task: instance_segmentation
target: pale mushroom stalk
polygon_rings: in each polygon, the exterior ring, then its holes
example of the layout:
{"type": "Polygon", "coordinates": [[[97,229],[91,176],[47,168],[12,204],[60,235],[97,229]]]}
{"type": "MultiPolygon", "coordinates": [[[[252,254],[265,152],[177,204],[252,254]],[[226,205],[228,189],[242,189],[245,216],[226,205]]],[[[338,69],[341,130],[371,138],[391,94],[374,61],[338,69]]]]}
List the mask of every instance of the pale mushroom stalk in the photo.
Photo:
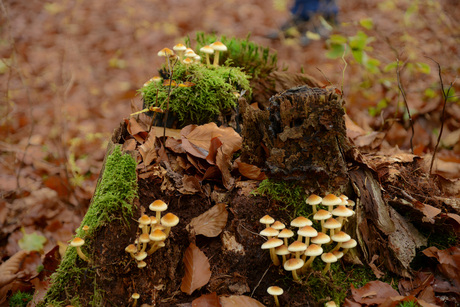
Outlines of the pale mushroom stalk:
{"type": "Polygon", "coordinates": [[[84,254],[80,248],[81,247],[76,247],[77,254],[78,254],[81,259],[87,262],[89,261],[89,260],[85,254],[84,254]]]}

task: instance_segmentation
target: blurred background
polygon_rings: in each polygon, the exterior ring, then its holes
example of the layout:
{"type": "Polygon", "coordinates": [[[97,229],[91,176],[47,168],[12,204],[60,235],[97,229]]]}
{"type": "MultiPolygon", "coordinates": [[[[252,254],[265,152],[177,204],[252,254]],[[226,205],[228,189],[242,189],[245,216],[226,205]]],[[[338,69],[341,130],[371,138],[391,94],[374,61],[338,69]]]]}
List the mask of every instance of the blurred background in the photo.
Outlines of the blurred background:
{"type": "MultiPolygon", "coordinates": [[[[278,67],[291,72],[303,72],[313,76],[324,84],[343,88],[347,113],[364,133],[382,132],[379,146],[410,148],[411,130],[403,100],[398,88],[397,68],[400,68],[400,84],[404,87],[414,124],[414,153],[421,155],[432,153],[439,134],[444,103],[436,60],[442,69],[442,79],[446,90],[460,72],[460,8],[457,0],[430,1],[426,0],[339,0],[338,26],[333,29],[329,37],[319,38],[310,33],[310,44],[301,44],[301,33],[293,33],[291,37],[268,39],[267,34],[279,28],[290,16],[291,0],[236,0],[216,1],[194,0],[103,0],[17,1],[1,1],[0,41],[0,257],[5,258],[20,249],[17,243],[24,233],[35,232],[48,238],[44,250],[70,239],[88,207],[103,160],[108,139],[120,122],[131,114],[131,103],[140,107],[142,103],[137,91],[147,80],[154,76],[163,60],[156,55],[159,50],[183,42],[188,35],[193,43],[197,31],[245,39],[250,32],[251,40],[278,53],[278,67]]],[[[453,84],[445,111],[444,130],[438,158],[447,170],[438,169],[447,177],[458,178],[460,125],[459,82],[453,84]]]]}

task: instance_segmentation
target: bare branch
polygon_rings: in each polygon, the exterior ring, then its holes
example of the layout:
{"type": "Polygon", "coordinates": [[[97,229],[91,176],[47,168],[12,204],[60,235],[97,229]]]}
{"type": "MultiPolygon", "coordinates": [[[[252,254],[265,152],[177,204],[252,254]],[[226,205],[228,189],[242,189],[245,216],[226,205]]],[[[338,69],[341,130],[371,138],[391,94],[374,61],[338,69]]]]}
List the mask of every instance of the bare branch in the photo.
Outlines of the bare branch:
{"type": "Polygon", "coordinates": [[[397,68],[396,73],[397,71],[397,77],[398,87],[402,95],[408,115],[409,120],[412,133],[410,140],[411,153],[413,153],[413,145],[414,129],[412,119],[408,105],[405,92],[400,79],[400,72],[399,59],[397,59],[397,68]]]}

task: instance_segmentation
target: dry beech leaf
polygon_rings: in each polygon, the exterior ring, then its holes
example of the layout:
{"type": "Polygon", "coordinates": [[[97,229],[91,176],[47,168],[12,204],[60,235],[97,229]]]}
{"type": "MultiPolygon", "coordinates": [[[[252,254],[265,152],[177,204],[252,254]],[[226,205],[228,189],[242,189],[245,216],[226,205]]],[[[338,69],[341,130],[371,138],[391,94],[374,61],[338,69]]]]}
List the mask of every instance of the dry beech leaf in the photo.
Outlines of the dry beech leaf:
{"type": "Polygon", "coordinates": [[[196,299],[192,301],[192,307],[221,307],[221,305],[218,297],[216,293],[217,292],[214,292],[209,294],[203,295],[196,299]]]}
{"type": "Polygon", "coordinates": [[[260,181],[266,179],[266,176],[264,172],[262,172],[260,168],[254,165],[249,164],[241,162],[237,162],[238,167],[238,171],[245,177],[249,179],[258,180],[260,181]]]}
{"type": "Polygon", "coordinates": [[[223,307],[263,307],[264,305],[258,301],[250,297],[241,295],[241,296],[234,295],[232,296],[221,296],[220,298],[220,302],[222,306],[223,307]]]}
{"type": "Polygon", "coordinates": [[[10,283],[15,279],[17,275],[16,274],[19,270],[23,260],[27,256],[28,252],[23,250],[21,250],[15,254],[6,261],[0,265],[0,287],[2,287],[10,283]]]}
{"type": "Polygon", "coordinates": [[[129,120],[125,118],[125,123],[126,123],[129,134],[133,136],[139,143],[143,143],[146,138],[147,138],[148,134],[141,126],[136,120],[135,118],[131,117],[129,120]]]}
{"type": "Polygon", "coordinates": [[[211,142],[208,155],[207,154],[206,161],[209,163],[213,165],[216,163],[216,159],[217,151],[222,145],[222,144],[221,140],[217,137],[216,137],[212,139],[211,138],[211,142]]]}
{"type": "Polygon", "coordinates": [[[193,231],[197,235],[201,234],[207,237],[215,237],[219,235],[225,227],[227,222],[228,214],[225,204],[221,203],[217,204],[207,211],[197,217],[193,218],[187,228],[189,231],[193,231]]]}
{"type": "Polygon", "coordinates": [[[193,291],[207,284],[211,276],[210,265],[207,257],[195,244],[191,243],[185,252],[183,260],[185,267],[185,273],[181,285],[181,291],[191,295],[193,291]]]}
{"type": "Polygon", "coordinates": [[[139,151],[143,159],[144,165],[147,166],[151,164],[151,162],[155,160],[158,156],[157,151],[155,147],[155,139],[156,141],[155,132],[155,128],[152,127],[152,130],[151,130],[147,139],[144,144],[139,147],[139,151]]]}
{"type": "Polygon", "coordinates": [[[227,190],[231,190],[233,187],[235,183],[235,179],[231,176],[230,171],[231,164],[230,162],[231,156],[226,155],[223,150],[223,146],[222,146],[217,150],[216,163],[217,167],[218,167],[222,174],[222,182],[225,187],[227,190]]]}
{"type": "Polygon", "coordinates": [[[388,284],[380,281],[371,281],[361,288],[357,289],[351,284],[351,290],[353,299],[357,302],[363,304],[369,305],[376,304],[380,304],[384,302],[388,297],[398,296],[400,294],[388,284]]]}

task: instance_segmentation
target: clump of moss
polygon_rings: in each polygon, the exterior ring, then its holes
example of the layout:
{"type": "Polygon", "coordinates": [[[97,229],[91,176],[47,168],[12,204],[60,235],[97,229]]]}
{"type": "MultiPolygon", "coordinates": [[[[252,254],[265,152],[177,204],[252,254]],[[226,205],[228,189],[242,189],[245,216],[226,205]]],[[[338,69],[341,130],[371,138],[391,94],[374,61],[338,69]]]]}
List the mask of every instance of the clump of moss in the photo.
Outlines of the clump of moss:
{"type": "Polygon", "coordinates": [[[18,291],[11,296],[8,302],[9,302],[9,306],[19,307],[23,307],[27,306],[28,302],[32,300],[33,296],[32,294],[19,291],[18,291]]]}
{"type": "Polygon", "coordinates": [[[225,112],[235,107],[239,94],[244,91],[249,96],[251,92],[248,77],[239,67],[219,66],[207,66],[200,63],[195,63],[188,66],[177,60],[172,68],[172,83],[170,92],[169,79],[163,80],[159,82],[148,82],[139,90],[142,94],[144,100],[144,104],[148,107],[153,106],[159,107],[165,111],[168,106],[168,93],[169,95],[169,111],[175,113],[179,120],[184,125],[191,123],[202,124],[213,121],[221,112],[225,112]]]}
{"type": "Polygon", "coordinates": [[[261,195],[266,196],[275,201],[284,203],[287,208],[294,209],[290,211],[293,212],[293,216],[297,216],[301,215],[306,216],[311,213],[311,208],[305,204],[305,193],[304,188],[295,182],[291,182],[272,179],[265,179],[260,183],[258,187],[253,193],[255,195],[261,195]]]}
{"type": "MultiPolygon", "coordinates": [[[[113,151],[106,159],[105,167],[102,171],[102,175],[98,183],[89,208],[81,224],[90,226],[90,234],[85,236],[85,244],[83,248],[88,256],[94,253],[95,248],[92,244],[91,234],[115,219],[120,219],[126,221],[133,216],[132,202],[137,195],[136,162],[130,155],[122,154],[120,146],[116,146],[113,151]]],[[[72,300],[74,305],[80,305],[78,301],[78,290],[84,281],[86,283],[91,282],[94,286],[93,300],[100,301],[100,294],[97,290],[96,273],[90,268],[88,268],[88,263],[81,260],[78,256],[75,248],[68,248],[63,258],[59,267],[51,277],[52,281],[52,285],[45,296],[42,306],[49,304],[53,306],[60,306],[72,300]]],[[[83,231],[81,226],[77,231],[77,236],[83,236],[83,231]]]]}
{"type": "MultiPolygon", "coordinates": [[[[228,38],[224,36],[218,37],[212,34],[206,34],[202,32],[198,32],[196,35],[196,41],[198,50],[205,45],[208,45],[218,40],[219,40],[228,47],[228,51],[220,55],[223,62],[231,59],[228,65],[235,67],[240,67],[246,74],[250,75],[252,80],[261,79],[267,77],[272,72],[278,69],[277,64],[277,53],[272,51],[267,47],[261,46],[249,40],[250,34],[244,39],[232,38],[228,38]]],[[[190,38],[188,38],[185,43],[190,44],[190,38]]]]}

